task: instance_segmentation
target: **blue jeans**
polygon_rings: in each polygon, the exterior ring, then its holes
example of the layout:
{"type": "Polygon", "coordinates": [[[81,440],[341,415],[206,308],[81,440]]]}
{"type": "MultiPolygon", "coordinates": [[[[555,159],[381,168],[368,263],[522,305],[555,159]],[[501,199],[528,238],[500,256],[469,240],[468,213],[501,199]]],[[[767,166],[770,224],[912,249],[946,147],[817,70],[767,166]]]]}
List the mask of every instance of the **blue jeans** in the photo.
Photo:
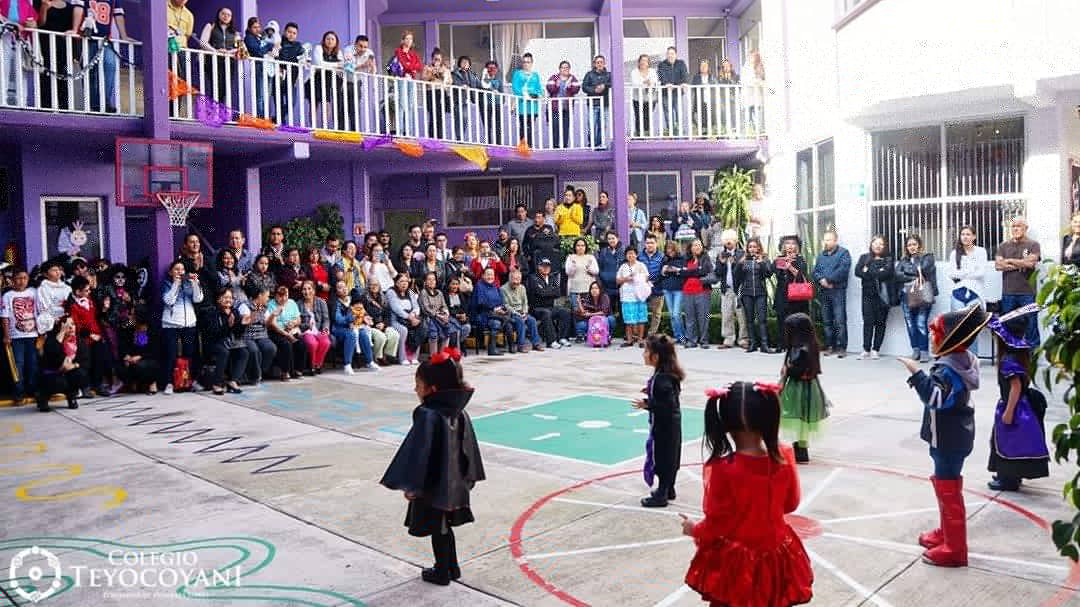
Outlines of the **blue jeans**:
{"type": "MultiPolygon", "coordinates": [[[[99,92],[100,80],[98,68],[92,69],[90,73],[90,110],[100,112],[113,111],[117,108],[116,89],[116,75],[118,59],[112,46],[104,48],[100,69],[104,72],[104,88],[105,100],[102,105],[99,92]]],[[[91,62],[96,55],[103,43],[92,39],[89,43],[88,57],[91,62]]]]}
{"type": "Polygon", "coordinates": [[[821,311],[824,325],[824,344],[826,349],[831,348],[846,351],[848,343],[846,309],[846,289],[821,289],[820,294],[821,311]]]}
{"type": "Polygon", "coordinates": [[[956,480],[961,478],[963,465],[968,454],[959,452],[941,450],[930,446],[929,452],[934,464],[934,476],[940,480],[956,480]]]}
{"type": "Polygon", "coordinates": [[[358,346],[365,359],[369,363],[374,361],[371,339],[367,327],[362,327],[358,330],[351,327],[347,329],[336,329],[331,332],[338,341],[343,345],[345,365],[351,365],[358,346]]]}
{"type": "Polygon", "coordinates": [[[912,349],[928,353],[929,349],[928,322],[931,307],[927,306],[921,307],[913,310],[909,308],[905,297],[901,296],[900,304],[904,317],[910,344],[912,349]]]}
{"type": "MultiPolygon", "coordinates": [[[[1001,301],[1001,314],[1005,314],[1009,312],[1035,302],[1035,296],[1027,294],[1003,294],[1001,301]]],[[[1027,316],[1027,328],[1025,332],[1025,338],[1028,343],[1034,347],[1040,344],[1040,339],[1037,314],[1031,314],[1027,316]]]]}
{"type": "Polygon", "coordinates": [[[683,316],[683,292],[664,290],[663,292],[665,304],[670,314],[673,336],[678,341],[683,341],[686,337],[683,316]]]}
{"type": "Polygon", "coordinates": [[[603,137],[603,126],[606,116],[602,105],[597,104],[592,107],[592,147],[597,148],[606,147],[603,137]]]}
{"type": "MultiPolygon", "coordinates": [[[[584,336],[587,334],[588,324],[588,320],[578,319],[575,323],[576,332],[578,336],[584,336]]],[[[616,317],[612,315],[607,316],[607,320],[609,331],[609,336],[614,336],[614,332],[616,323],[616,317]]]]}
{"type": "Polygon", "coordinates": [[[397,95],[395,101],[395,119],[396,133],[401,136],[416,136],[415,129],[413,122],[416,117],[416,83],[412,80],[404,80],[398,84],[397,95]]]}
{"type": "Polygon", "coordinates": [[[20,379],[14,385],[14,394],[16,401],[29,394],[33,394],[36,381],[38,361],[38,353],[36,347],[36,338],[25,338],[13,339],[11,344],[16,368],[20,379]]]}
{"type": "Polygon", "coordinates": [[[541,341],[539,335],[536,320],[531,316],[527,315],[523,318],[515,314],[510,317],[509,321],[517,335],[517,346],[524,346],[527,341],[534,346],[539,345],[541,341]]]}

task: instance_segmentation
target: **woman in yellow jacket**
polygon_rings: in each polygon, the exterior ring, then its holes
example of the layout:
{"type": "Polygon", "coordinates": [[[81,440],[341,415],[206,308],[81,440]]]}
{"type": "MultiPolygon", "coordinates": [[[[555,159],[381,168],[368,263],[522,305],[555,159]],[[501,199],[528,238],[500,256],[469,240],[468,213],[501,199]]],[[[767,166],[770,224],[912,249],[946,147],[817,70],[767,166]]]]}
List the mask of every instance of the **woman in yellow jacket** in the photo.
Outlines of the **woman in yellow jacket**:
{"type": "Polygon", "coordinates": [[[576,203],[573,191],[568,190],[564,193],[563,204],[558,206],[555,211],[554,220],[560,237],[571,236],[580,236],[584,219],[584,214],[582,206],[576,203]]]}

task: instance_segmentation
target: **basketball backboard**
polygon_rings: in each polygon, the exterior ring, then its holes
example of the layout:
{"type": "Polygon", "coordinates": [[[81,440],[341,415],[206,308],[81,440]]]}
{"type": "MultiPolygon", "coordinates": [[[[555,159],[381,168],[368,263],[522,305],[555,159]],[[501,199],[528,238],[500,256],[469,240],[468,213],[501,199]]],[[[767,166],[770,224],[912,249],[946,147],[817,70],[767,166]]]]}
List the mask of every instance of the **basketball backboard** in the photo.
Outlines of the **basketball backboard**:
{"type": "Polygon", "coordinates": [[[133,207],[161,207],[154,193],[166,191],[184,191],[197,192],[199,196],[198,208],[213,207],[213,148],[212,143],[131,138],[116,138],[116,199],[118,206],[133,207]]]}

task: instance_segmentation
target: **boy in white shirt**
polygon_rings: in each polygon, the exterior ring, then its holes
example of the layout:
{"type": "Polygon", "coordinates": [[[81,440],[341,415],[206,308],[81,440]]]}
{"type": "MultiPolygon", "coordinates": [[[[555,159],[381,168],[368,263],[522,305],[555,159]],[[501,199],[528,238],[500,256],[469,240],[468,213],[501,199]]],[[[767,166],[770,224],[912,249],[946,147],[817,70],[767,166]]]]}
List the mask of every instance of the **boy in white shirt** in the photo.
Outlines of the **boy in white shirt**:
{"type": "Polygon", "coordinates": [[[38,354],[36,344],[38,334],[36,306],[37,298],[36,290],[29,286],[29,275],[25,269],[17,268],[13,274],[13,289],[6,292],[0,300],[0,318],[6,354],[13,359],[16,372],[14,395],[16,405],[28,394],[33,394],[37,371],[38,354]]]}

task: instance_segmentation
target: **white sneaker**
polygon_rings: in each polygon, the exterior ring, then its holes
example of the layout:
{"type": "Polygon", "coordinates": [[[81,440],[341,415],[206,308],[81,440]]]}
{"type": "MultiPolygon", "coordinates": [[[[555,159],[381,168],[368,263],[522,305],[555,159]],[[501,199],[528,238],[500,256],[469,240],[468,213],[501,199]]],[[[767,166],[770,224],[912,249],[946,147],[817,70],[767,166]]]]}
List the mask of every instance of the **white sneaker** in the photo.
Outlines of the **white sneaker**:
{"type": "Polygon", "coordinates": [[[550,349],[557,350],[563,348],[562,342],[558,341],[554,341],[549,347],[550,349]]]}
{"type": "Polygon", "coordinates": [[[163,392],[163,394],[167,395],[171,395],[174,394],[174,388],[173,384],[167,384],[163,392]]]}
{"type": "Polygon", "coordinates": [[[377,371],[381,370],[381,368],[377,363],[373,362],[369,362],[365,368],[371,371],[377,371]]]}
{"type": "Polygon", "coordinates": [[[345,365],[344,367],[344,371],[346,375],[350,375],[350,376],[355,374],[355,372],[352,366],[350,365],[345,365]]]}
{"type": "Polygon", "coordinates": [[[198,382],[193,380],[191,390],[193,392],[205,391],[205,388],[198,382]]]}
{"type": "Polygon", "coordinates": [[[571,343],[568,339],[564,338],[558,341],[564,347],[571,347],[571,343]]]}
{"type": "Polygon", "coordinates": [[[870,357],[869,353],[864,351],[859,354],[857,358],[859,360],[865,360],[870,357]]]}
{"type": "Polygon", "coordinates": [[[871,360],[879,360],[880,356],[878,352],[876,351],[871,351],[870,356],[871,360]]]}

